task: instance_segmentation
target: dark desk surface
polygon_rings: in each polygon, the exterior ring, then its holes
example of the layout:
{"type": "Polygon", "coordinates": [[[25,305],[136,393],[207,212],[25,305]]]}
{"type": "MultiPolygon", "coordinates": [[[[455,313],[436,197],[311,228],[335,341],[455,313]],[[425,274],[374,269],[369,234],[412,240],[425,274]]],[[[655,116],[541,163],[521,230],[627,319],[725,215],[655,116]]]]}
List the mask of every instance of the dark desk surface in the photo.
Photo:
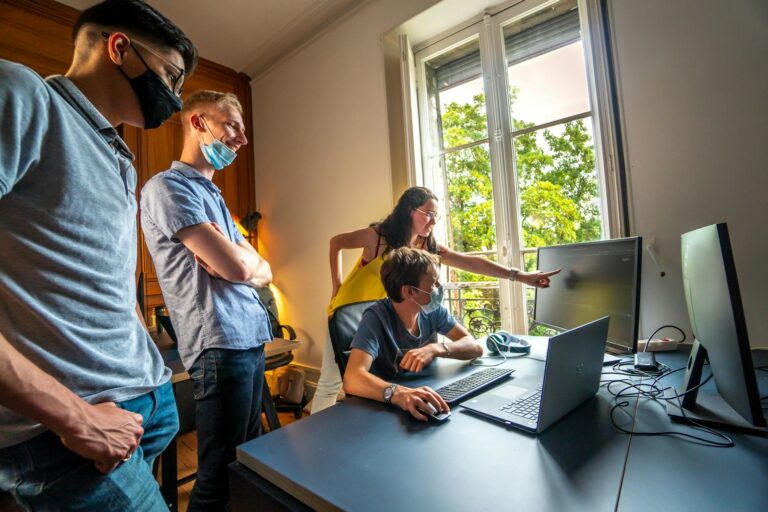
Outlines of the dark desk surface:
{"type": "MultiPolygon", "coordinates": [[[[341,404],[240,446],[237,460],[270,482],[313,508],[321,510],[493,510],[506,509],[529,510],[614,510],[617,504],[630,437],[614,430],[607,418],[610,407],[610,396],[602,389],[598,395],[540,435],[534,436],[484,420],[455,408],[449,421],[443,424],[418,422],[401,410],[377,402],[351,397],[341,404]]],[[[402,383],[411,386],[428,384],[434,387],[480,369],[463,363],[440,360],[440,365],[422,377],[402,383]]],[[[541,381],[543,362],[525,358],[506,363],[517,370],[514,376],[518,383],[541,381]]]]}
{"type": "MultiPolygon", "coordinates": [[[[768,511],[768,439],[729,431],[721,431],[735,441],[735,448],[715,448],[674,437],[653,437],[633,436],[619,503],[619,510],[640,512],[670,510],[723,511],[768,511]]],[[[665,408],[649,399],[639,401],[635,428],[635,432],[663,431],[678,431],[713,439],[717,439],[683,424],[670,421],[665,408]]],[[[673,369],[685,366],[687,353],[663,354],[658,358],[673,369]]],[[[661,384],[678,386],[682,385],[683,371],[662,379],[661,384]]],[[[762,397],[768,393],[768,373],[756,372],[762,397]]],[[[710,381],[702,390],[715,392],[714,382],[710,381]]],[[[755,365],[766,364],[755,357],[755,365]]]]}

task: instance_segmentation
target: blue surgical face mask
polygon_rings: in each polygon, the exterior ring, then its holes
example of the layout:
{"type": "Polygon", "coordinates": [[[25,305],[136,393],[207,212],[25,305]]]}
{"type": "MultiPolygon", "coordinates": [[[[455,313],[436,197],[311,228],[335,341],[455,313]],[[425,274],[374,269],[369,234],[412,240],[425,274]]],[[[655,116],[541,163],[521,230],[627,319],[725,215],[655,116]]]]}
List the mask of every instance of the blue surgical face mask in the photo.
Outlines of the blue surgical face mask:
{"type": "Polygon", "coordinates": [[[220,170],[229,165],[235,160],[237,153],[221,141],[214,137],[208,126],[206,121],[201,117],[206,129],[213,139],[210,144],[205,144],[197,131],[200,142],[200,146],[202,153],[205,158],[216,170],[220,170]]]}
{"type": "Polygon", "coordinates": [[[420,291],[424,293],[429,293],[430,297],[430,302],[425,305],[420,304],[414,300],[415,303],[420,306],[423,313],[428,314],[438,309],[443,301],[444,291],[443,287],[439,286],[434,290],[430,293],[420,289],[414,286],[415,289],[420,291]]]}

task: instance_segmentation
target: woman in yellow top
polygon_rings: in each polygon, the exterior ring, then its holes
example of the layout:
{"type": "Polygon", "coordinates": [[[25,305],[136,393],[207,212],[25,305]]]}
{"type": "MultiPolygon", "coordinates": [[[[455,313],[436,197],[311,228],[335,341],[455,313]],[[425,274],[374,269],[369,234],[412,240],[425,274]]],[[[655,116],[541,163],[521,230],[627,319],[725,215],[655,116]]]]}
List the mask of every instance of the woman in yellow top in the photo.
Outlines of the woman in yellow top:
{"type": "MultiPolygon", "coordinates": [[[[358,302],[377,300],[387,296],[380,278],[380,271],[383,259],[390,250],[404,246],[421,249],[439,255],[443,264],[463,270],[487,276],[520,281],[531,286],[548,287],[551,276],[561,270],[529,273],[503,266],[485,258],[458,253],[436,242],[432,230],[439,219],[437,198],[429,189],[421,187],[411,187],[403,193],[393,211],[381,222],[372,224],[366,228],[334,236],[330,241],[330,264],[333,289],[331,301],[328,308],[328,315],[341,306],[358,302]],[[341,277],[341,250],[362,248],[362,256],[343,283],[341,277]]],[[[342,380],[335,360],[331,341],[328,335],[322,363],[320,379],[312,402],[311,413],[316,413],[334,404],[342,385],[342,380]]]]}

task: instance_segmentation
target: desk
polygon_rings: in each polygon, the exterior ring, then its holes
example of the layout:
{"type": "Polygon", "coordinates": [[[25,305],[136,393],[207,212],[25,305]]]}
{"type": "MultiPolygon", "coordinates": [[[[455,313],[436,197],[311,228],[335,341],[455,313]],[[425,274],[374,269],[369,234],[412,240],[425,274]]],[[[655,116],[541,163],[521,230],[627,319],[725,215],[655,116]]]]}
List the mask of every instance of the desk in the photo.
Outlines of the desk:
{"type": "MultiPolygon", "coordinates": [[[[724,511],[768,511],[768,439],[734,432],[721,430],[734,441],[736,446],[732,448],[715,448],[699,445],[672,437],[653,437],[633,436],[629,453],[619,506],[622,511],[640,512],[669,510],[724,511]]],[[[641,399],[638,406],[635,428],[636,432],[670,430],[717,439],[679,423],[671,422],[663,406],[648,399],[641,399]]],[[[686,366],[687,352],[682,352],[657,354],[659,360],[674,369],[686,366]]],[[[683,372],[678,372],[661,380],[664,386],[682,386],[683,372]]],[[[768,394],[768,373],[757,372],[761,396],[768,394]]],[[[715,392],[714,382],[710,381],[701,390],[715,392]]]]}
{"type": "MultiPolygon", "coordinates": [[[[604,389],[595,397],[539,436],[513,430],[454,408],[451,418],[444,424],[418,422],[409,415],[383,403],[352,397],[337,405],[263,437],[241,445],[238,449],[238,462],[257,473],[249,475],[244,467],[230,466],[233,511],[262,507],[265,494],[283,490],[316,510],[432,510],[451,511],[515,509],[522,510],[614,510],[619,496],[622,475],[630,438],[614,430],[606,419],[612,400],[604,389]],[[246,488],[241,485],[245,478],[252,482],[246,488]],[[246,494],[255,485],[261,490],[246,494]]],[[[480,369],[457,361],[439,360],[423,377],[402,382],[410,386],[428,385],[434,386],[480,369]]],[[[521,385],[540,381],[544,364],[528,357],[504,363],[516,369],[515,378],[521,385]]],[[[296,505],[289,499],[283,505],[296,505]]]]}
{"type": "MultiPolygon", "coordinates": [[[[178,504],[178,487],[194,479],[195,473],[179,481],[177,470],[177,449],[175,437],[160,457],[162,464],[162,479],[161,492],[168,505],[170,511],[176,511],[178,504]]],[[[183,365],[175,343],[165,331],[159,332],[151,330],[150,335],[158,346],[166,366],[170,368],[172,372],[171,381],[176,394],[177,385],[190,381],[190,377],[183,365]]],[[[265,344],[265,358],[269,359],[289,353],[300,345],[298,341],[275,338],[272,342],[265,344]]],[[[262,408],[267,417],[270,431],[280,427],[274,403],[270,394],[269,387],[265,379],[263,389],[262,408]]],[[[185,416],[185,409],[191,405],[176,403],[181,416],[185,416]]],[[[280,359],[279,363],[286,364],[290,362],[292,357],[280,359]]],[[[187,412],[193,417],[194,410],[187,412]]]]}
{"type": "MultiPolygon", "coordinates": [[[[763,475],[768,474],[768,439],[736,435],[737,449],[699,447],[676,439],[635,437],[618,433],[608,420],[612,398],[603,387],[594,398],[536,437],[473,416],[456,407],[447,424],[419,423],[406,414],[378,402],[351,397],[334,407],[238,447],[238,462],[229,466],[233,511],[254,509],[333,510],[558,510],[612,511],[617,510],[693,510],[731,510],[768,510],[768,493],[763,475]],[[690,482],[700,501],[687,501],[680,484],[690,482]],[[716,499],[724,492],[737,494],[738,501],[716,499]],[[728,483],[720,490],[724,478],[728,483]]],[[[637,415],[638,429],[671,428],[665,410],[656,404],[632,401],[629,416],[616,414],[623,428],[632,429],[637,415]]],[[[435,386],[477,369],[458,362],[441,360],[426,376],[403,384],[435,386]]],[[[540,379],[544,363],[525,358],[508,362],[518,383],[540,379]]],[[[673,356],[668,365],[684,365],[686,355],[673,356]]]]}

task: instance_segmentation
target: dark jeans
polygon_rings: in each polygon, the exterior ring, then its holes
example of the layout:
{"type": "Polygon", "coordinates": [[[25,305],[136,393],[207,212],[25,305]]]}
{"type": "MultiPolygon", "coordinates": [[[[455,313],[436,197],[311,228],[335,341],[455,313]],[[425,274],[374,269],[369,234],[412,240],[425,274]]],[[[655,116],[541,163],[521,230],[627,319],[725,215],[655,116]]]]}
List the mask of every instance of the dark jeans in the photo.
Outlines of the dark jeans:
{"type": "Polygon", "coordinates": [[[229,510],[229,497],[227,465],[236,459],[235,447],[257,436],[260,424],[265,361],[264,346],[247,350],[206,349],[189,370],[193,384],[193,394],[196,401],[196,422],[198,445],[198,466],[196,483],[191,493],[188,512],[229,510]]]}
{"type": "Polygon", "coordinates": [[[141,414],[145,431],[139,446],[128,461],[123,463],[106,475],[96,471],[93,461],[82,458],[63,446],[58,436],[49,431],[24,442],[0,450],[0,488],[13,494],[17,501],[26,508],[38,511],[168,511],[152,473],[152,465],[155,459],[167,446],[178,430],[178,415],[170,381],[151,392],[131,400],[116,404],[121,408],[141,414]]]}

